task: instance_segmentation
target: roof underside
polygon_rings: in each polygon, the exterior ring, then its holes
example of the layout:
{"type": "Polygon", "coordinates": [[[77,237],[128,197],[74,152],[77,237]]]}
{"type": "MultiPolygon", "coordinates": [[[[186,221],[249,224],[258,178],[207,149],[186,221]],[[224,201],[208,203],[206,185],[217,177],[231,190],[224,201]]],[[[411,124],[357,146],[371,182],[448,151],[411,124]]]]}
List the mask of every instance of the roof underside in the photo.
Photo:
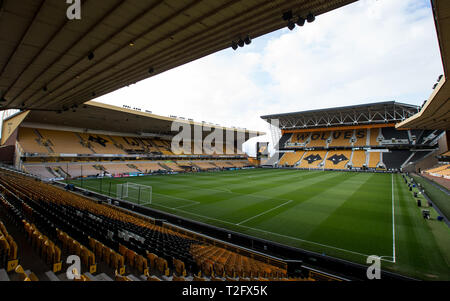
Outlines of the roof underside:
{"type": "Polygon", "coordinates": [[[279,128],[284,129],[317,128],[343,126],[355,125],[389,123],[397,122],[406,119],[419,111],[417,106],[389,101],[391,102],[383,102],[352,106],[340,107],[325,109],[270,115],[260,117],[270,123],[272,119],[277,119],[279,123],[279,128]]]}
{"type": "Polygon", "coordinates": [[[434,15],[438,38],[444,70],[444,75],[419,113],[404,121],[397,125],[398,128],[433,129],[450,130],[450,83],[448,79],[448,72],[450,52],[450,1],[440,0],[431,0],[434,15]]]}
{"type": "Polygon", "coordinates": [[[69,109],[118,89],[226,48],[234,41],[247,36],[254,38],[284,27],[288,24],[282,17],[283,12],[292,10],[294,16],[306,16],[309,12],[317,16],[357,0],[235,0],[221,1],[199,0],[168,0],[164,1],[150,0],[81,0],[81,20],[70,20],[65,16],[69,5],[60,0],[2,0],[0,6],[0,104],[2,109],[13,108],[24,109],[57,110],[69,109]],[[88,59],[89,53],[93,53],[93,59],[88,59]]]}
{"type": "MultiPolygon", "coordinates": [[[[27,116],[23,121],[23,125],[31,125],[36,126],[43,125],[52,126],[56,128],[73,128],[131,134],[135,134],[139,135],[152,134],[164,136],[172,136],[177,134],[181,128],[172,131],[172,124],[176,121],[181,125],[191,125],[191,137],[194,138],[194,125],[201,126],[204,124],[199,123],[151,114],[113,106],[95,102],[89,102],[74,111],[70,110],[62,113],[35,110],[31,110],[27,116]]],[[[205,124],[205,126],[225,132],[245,133],[245,140],[256,136],[263,135],[263,132],[257,132],[243,129],[227,128],[205,124]]],[[[202,132],[202,138],[210,134],[211,131],[207,130],[202,132]]]]}

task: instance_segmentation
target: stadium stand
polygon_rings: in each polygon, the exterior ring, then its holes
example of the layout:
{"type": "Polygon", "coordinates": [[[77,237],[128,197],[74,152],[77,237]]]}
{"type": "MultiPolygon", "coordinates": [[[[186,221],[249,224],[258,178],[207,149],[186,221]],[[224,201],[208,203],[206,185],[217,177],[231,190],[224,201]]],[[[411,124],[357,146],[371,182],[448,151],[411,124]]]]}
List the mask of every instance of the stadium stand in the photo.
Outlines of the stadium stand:
{"type": "Polygon", "coordinates": [[[157,163],[151,163],[145,162],[147,163],[134,163],[138,171],[145,173],[151,173],[153,172],[165,170],[162,166],[157,163]]]}
{"type": "Polygon", "coordinates": [[[406,161],[412,154],[410,151],[406,150],[393,150],[390,152],[386,152],[382,153],[383,161],[383,162],[388,168],[393,169],[400,169],[402,166],[406,161]]]}
{"type": "Polygon", "coordinates": [[[113,175],[117,174],[133,172],[137,172],[137,170],[135,169],[130,168],[127,164],[102,164],[102,166],[104,166],[106,173],[112,174],[113,175]]]}
{"type": "Polygon", "coordinates": [[[41,137],[40,137],[30,128],[23,128],[19,131],[18,136],[18,140],[20,143],[21,147],[29,153],[48,153],[49,151],[44,144],[41,137]]]}
{"type": "Polygon", "coordinates": [[[331,147],[340,146],[346,146],[350,147],[352,145],[351,140],[353,137],[354,131],[352,130],[349,130],[345,131],[333,131],[331,135],[331,143],[327,146],[331,147]]]}
{"type": "Polygon", "coordinates": [[[303,156],[303,157],[300,163],[299,168],[317,168],[321,167],[320,164],[324,161],[327,154],[327,151],[307,151],[303,156]]]}
{"type": "Polygon", "coordinates": [[[450,164],[445,164],[437,167],[432,168],[425,171],[424,172],[429,174],[433,176],[439,177],[443,177],[449,179],[450,179],[450,164]]]}
{"type": "Polygon", "coordinates": [[[413,155],[409,160],[409,162],[416,162],[422,160],[423,158],[431,153],[431,151],[416,151],[412,153],[414,154],[413,155]]]}
{"type": "MultiPolygon", "coordinates": [[[[126,272],[134,272],[140,275],[156,277],[168,280],[191,280],[188,274],[198,277],[215,278],[223,280],[228,277],[268,278],[279,279],[287,277],[287,270],[270,264],[266,257],[265,261],[243,255],[245,252],[236,253],[221,246],[209,244],[204,240],[198,241],[198,235],[178,232],[176,227],[157,226],[153,220],[106,204],[101,204],[72,193],[12,171],[1,169],[0,192],[4,203],[8,199],[12,200],[9,206],[18,214],[28,239],[38,254],[56,271],[60,268],[61,254],[77,254],[81,258],[83,266],[88,269],[92,279],[97,271],[97,265],[101,263],[110,267],[116,274],[111,276],[119,280],[137,278],[132,274],[126,276],[126,272]],[[36,224],[31,224],[25,220],[32,217],[36,224]]],[[[16,253],[5,247],[2,243],[2,258],[15,259],[16,253]]],[[[0,241],[8,241],[8,245],[14,245],[9,238],[0,241]]],[[[81,280],[91,279],[86,274],[81,280]]],[[[4,227],[0,226],[3,238],[4,227]]]]}
{"type": "Polygon", "coordinates": [[[217,166],[213,165],[211,162],[201,161],[191,161],[192,165],[201,170],[208,170],[217,169],[217,166]]]}
{"type": "Polygon", "coordinates": [[[323,132],[315,132],[311,133],[310,140],[310,141],[307,145],[307,147],[325,147],[331,140],[331,132],[327,131],[323,132]]]}
{"type": "Polygon", "coordinates": [[[382,162],[381,157],[382,152],[367,152],[368,162],[367,167],[375,169],[375,168],[379,167],[379,163],[381,163],[382,162]]]}
{"type": "Polygon", "coordinates": [[[341,170],[390,171],[399,171],[407,165],[421,161],[436,150],[438,141],[445,132],[441,130],[414,130],[408,129],[400,130],[395,128],[395,124],[398,120],[396,116],[407,116],[417,113],[417,107],[411,105],[394,102],[385,102],[353,106],[262,116],[263,120],[279,119],[282,134],[278,144],[279,146],[278,153],[283,155],[276,162],[276,156],[265,165],[284,167],[293,166],[299,159],[297,154],[307,151],[301,158],[297,168],[341,170]],[[297,124],[293,128],[292,124],[297,124]]]}
{"type": "Polygon", "coordinates": [[[114,176],[138,173],[146,174],[166,172],[180,172],[191,171],[193,166],[199,170],[221,169],[236,168],[243,168],[251,165],[248,160],[226,160],[202,161],[189,161],[185,160],[176,162],[172,161],[123,161],[123,163],[109,162],[111,161],[97,162],[71,162],[59,163],[55,162],[39,163],[27,163],[22,166],[24,171],[44,179],[59,179],[64,178],[75,179],[80,177],[103,176],[114,176]]]}
{"type": "Polygon", "coordinates": [[[361,168],[366,165],[366,151],[361,150],[357,150],[353,152],[352,161],[352,167],[359,168],[361,168]]]}
{"type": "Polygon", "coordinates": [[[346,165],[349,161],[350,160],[352,151],[350,150],[339,150],[337,151],[329,151],[326,159],[324,168],[329,169],[345,169],[346,165]]]}
{"type": "Polygon", "coordinates": [[[184,171],[184,169],[180,167],[177,163],[173,162],[166,162],[164,163],[171,171],[180,172],[184,171]]]}
{"type": "Polygon", "coordinates": [[[301,159],[305,152],[301,152],[300,151],[296,152],[286,152],[281,159],[279,164],[282,165],[294,166],[297,162],[301,159]]]}
{"type": "Polygon", "coordinates": [[[367,129],[357,129],[356,131],[355,129],[354,139],[355,137],[355,142],[353,143],[353,147],[360,147],[368,145],[367,139],[368,137],[368,133],[367,129]]]}
{"type": "Polygon", "coordinates": [[[17,267],[18,261],[18,248],[17,244],[12,236],[8,232],[5,226],[0,219],[0,268],[4,269],[8,272],[13,270],[17,267]]]}
{"type": "MultiPolygon", "coordinates": [[[[295,143],[303,145],[306,145],[309,140],[311,133],[307,132],[302,132],[304,133],[299,133],[291,135],[289,135],[291,138],[291,143],[295,143]]],[[[287,138],[286,141],[288,140],[287,138]]]]}
{"type": "MultiPolygon", "coordinates": [[[[242,256],[243,250],[231,250],[203,240],[121,209],[76,195],[29,177],[1,169],[0,188],[5,210],[36,235],[31,238],[40,253],[52,254],[52,244],[59,243],[83,257],[84,264],[89,267],[108,260],[115,271],[109,275],[119,281],[134,281],[138,278],[132,274],[125,275],[126,270],[138,271],[148,281],[168,280],[183,281],[189,279],[186,274],[194,280],[286,280],[286,269],[270,265],[268,260],[257,260],[252,256],[242,256]],[[52,241],[43,239],[46,234],[52,241]],[[34,220],[32,225],[25,219],[34,220]]],[[[47,65],[38,63],[35,53],[40,53],[39,58],[47,58],[55,32],[67,38],[71,44],[70,26],[34,21],[48,15],[52,5],[42,5],[30,6],[27,14],[16,12],[23,7],[4,1],[8,13],[1,16],[5,24],[18,24],[18,19],[30,25],[5,35],[8,58],[6,65],[14,66],[17,75],[2,77],[2,86],[8,87],[1,100],[3,108],[20,108],[23,112],[35,118],[27,117],[30,125],[39,120],[40,113],[25,111],[34,108],[46,115],[75,113],[88,98],[96,97],[142,79],[142,72],[126,72],[142,52],[131,53],[125,46],[115,52],[117,59],[128,55],[128,60],[116,61],[102,58],[103,53],[95,53],[100,68],[96,71],[88,67],[77,76],[85,79],[86,89],[71,89],[77,84],[68,69],[74,69],[70,60],[81,61],[86,54],[83,50],[68,56],[70,47],[62,51],[60,58],[47,65]],[[39,82],[47,79],[64,81],[65,88],[59,94],[45,99],[35,93],[41,87],[39,82]],[[30,43],[28,32],[38,32],[50,43],[30,43]],[[98,70],[112,70],[114,66],[117,77],[101,76],[98,70]],[[69,78],[47,76],[56,68],[69,78]],[[86,91],[88,87],[101,87],[95,91],[86,91]],[[24,45],[35,45],[28,50],[24,45]],[[14,93],[18,88],[23,88],[20,93],[14,93]],[[103,80],[107,85],[100,85],[103,80]]],[[[29,168],[44,177],[99,175],[109,171],[118,173],[139,170],[138,162],[120,162],[117,157],[124,155],[149,154],[161,156],[153,163],[167,171],[178,168],[178,163],[163,162],[180,159],[169,157],[174,155],[167,141],[167,119],[157,118],[158,126],[150,130],[150,136],[157,134],[158,138],[142,138],[134,136],[144,136],[142,114],[116,115],[118,121],[106,126],[107,130],[124,131],[123,135],[84,133],[85,121],[90,118],[100,123],[105,122],[83,110],[79,121],[73,121],[78,129],[69,134],[55,133],[33,127],[28,135],[19,131],[15,167],[25,170],[29,168]],[[66,172],[58,154],[74,154],[67,164],[66,172]],[[103,160],[95,157],[77,158],[87,154],[119,156],[103,160]],[[69,166],[80,166],[80,172],[69,170],[69,166]]],[[[439,131],[417,133],[392,131],[392,124],[419,112],[417,107],[401,104],[381,103],[383,109],[372,103],[365,121],[358,117],[360,106],[338,109],[345,117],[335,114],[325,115],[323,110],[308,113],[312,119],[298,123],[298,128],[310,128],[309,136],[312,140],[294,139],[296,153],[305,153],[307,165],[319,167],[342,166],[350,162],[374,168],[399,169],[400,161],[419,160],[421,156],[410,152],[411,145],[418,145],[429,151],[440,135],[439,131]],[[359,124],[386,125],[381,128],[368,128],[366,139],[357,137],[355,127],[350,141],[337,137],[333,140],[332,134],[341,130],[330,127],[355,126],[359,124]],[[392,106],[397,106],[402,113],[399,118],[392,106]],[[384,114],[388,109],[393,111],[389,118],[384,114]],[[313,139],[318,132],[321,136],[317,139],[313,139]],[[325,119],[316,118],[318,113],[325,119]],[[365,149],[350,149],[358,146],[365,149]]],[[[255,4],[260,16],[268,16],[260,20],[250,17],[255,11],[239,2],[215,7],[200,1],[195,5],[204,8],[203,15],[211,17],[212,24],[238,24],[218,31],[225,37],[234,36],[243,29],[252,27],[265,29],[252,33],[258,35],[286,26],[280,19],[279,12],[293,7],[287,2],[276,6],[255,4]]],[[[161,53],[152,64],[159,67],[165,64],[171,68],[216,51],[223,41],[215,34],[201,47],[194,47],[195,39],[207,33],[209,27],[191,35],[191,29],[182,22],[172,22],[174,32],[186,37],[165,45],[146,41],[147,55],[161,53]],[[196,49],[176,56],[172,50],[186,42],[196,49]]],[[[105,5],[93,0],[93,11],[105,11],[92,17],[90,32],[101,34],[105,32],[104,20],[117,14],[129,25],[135,18],[133,11],[114,3],[105,5]]],[[[441,20],[448,7],[447,1],[431,1],[442,54],[448,43],[443,35],[448,26],[441,20]]],[[[313,3],[295,3],[294,13],[306,11],[322,14],[352,2],[338,1],[313,3]]],[[[206,156],[189,164],[219,167],[228,165],[242,167],[250,163],[242,157],[222,163],[206,156]]],[[[13,271],[21,280],[30,281],[39,278],[18,264],[13,271]]],[[[107,35],[98,47],[122,44],[121,35],[107,35]]],[[[155,41],[163,41],[167,32],[159,29],[168,23],[164,21],[154,25],[155,41]]],[[[156,16],[164,15],[168,8],[149,3],[146,9],[156,16]]],[[[132,37],[126,43],[144,35],[148,27],[128,31],[132,37]]],[[[81,39],[75,35],[81,49],[91,49],[92,39],[81,39]]],[[[175,16],[186,14],[188,9],[198,13],[198,8],[190,4],[179,9],[175,16]]],[[[92,280],[96,276],[76,270],[82,282],[92,280]]],[[[310,271],[309,276],[315,279],[331,279],[324,274],[310,271]]],[[[49,120],[53,127],[61,126],[61,119],[49,120]]],[[[144,77],[153,76],[155,70],[151,66],[144,77]]],[[[282,123],[280,128],[292,130],[292,124],[282,123]]],[[[448,120],[447,113],[439,116],[439,122],[448,120]]],[[[280,141],[287,137],[288,142],[293,133],[284,133],[280,141]]],[[[290,10],[283,13],[283,19],[289,19],[290,10]]],[[[447,60],[443,57],[444,69],[447,74],[447,60]]],[[[316,17],[309,12],[308,22],[316,17]]],[[[90,52],[87,59],[92,60],[94,53],[90,52]]],[[[427,105],[421,113],[430,111],[427,105]]],[[[47,93],[47,85],[41,89],[47,93]]]]}
{"type": "Polygon", "coordinates": [[[382,131],[378,128],[374,128],[370,129],[370,140],[369,145],[372,146],[376,146],[380,145],[378,139],[380,136],[380,132],[382,131]]]}
{"type": "Polygon", "coordinates": [[[408,135],[407,131],[403,130],[397,130],[393,127],[387,127],[380,129],[382,130],[382,134],[385,140],[408,140],[408,135]]]}

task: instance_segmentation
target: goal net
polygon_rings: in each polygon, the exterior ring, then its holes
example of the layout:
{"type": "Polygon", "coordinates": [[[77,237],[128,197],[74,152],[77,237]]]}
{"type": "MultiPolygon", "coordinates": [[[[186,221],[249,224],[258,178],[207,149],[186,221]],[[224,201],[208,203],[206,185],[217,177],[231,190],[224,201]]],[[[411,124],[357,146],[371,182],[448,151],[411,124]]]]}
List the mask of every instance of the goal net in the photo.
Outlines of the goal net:
{"type": "Polygon", "coordinates": [[[151,204],[152,200],[152,186],[143,185],[129,182],[122,184],[117,184],[116,193],[116,197],[125,200],[131,201],[138,204],[142,205],[151,204]]]}

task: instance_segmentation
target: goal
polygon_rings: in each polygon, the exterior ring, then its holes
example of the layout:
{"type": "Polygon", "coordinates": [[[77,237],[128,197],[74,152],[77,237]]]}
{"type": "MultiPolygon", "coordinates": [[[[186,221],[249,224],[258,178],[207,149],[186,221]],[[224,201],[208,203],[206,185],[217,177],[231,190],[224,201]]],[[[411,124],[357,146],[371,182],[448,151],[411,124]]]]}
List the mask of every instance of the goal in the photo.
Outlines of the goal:
{"type": "Polygon", "coordinates": [[[152,186],[143,185],[130,182],[127,182],[122,184],[117,184],[116,193],[116,197],[125,200],[131,201],[138,204],[142,205],[151,204],[152,202],[152,186]]]}

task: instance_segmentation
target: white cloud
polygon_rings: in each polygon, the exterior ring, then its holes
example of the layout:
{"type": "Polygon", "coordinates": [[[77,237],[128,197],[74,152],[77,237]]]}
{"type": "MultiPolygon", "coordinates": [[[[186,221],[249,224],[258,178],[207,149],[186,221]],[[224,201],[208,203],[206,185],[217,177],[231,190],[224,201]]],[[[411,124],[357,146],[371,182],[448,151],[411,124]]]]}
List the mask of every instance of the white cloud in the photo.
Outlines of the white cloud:
{"type": "Polygon", "coordinates": [[[155,114],[180,116],[200,121],[206,121],[228,126],[235,126],[267,131],[266,123],[260,119],[261,115],[391,100],[420,105],[431,93],[431,88],[438,76],[443,72],[432,13],[427,0],[363,0],[318,17],[315,22],[290,31],[286,28],[256,40],[250,45],[235,51],[228,49],[156,76],[98,99],[103,102],[119,105],[126,104],[150,110],[155,114]]]}

